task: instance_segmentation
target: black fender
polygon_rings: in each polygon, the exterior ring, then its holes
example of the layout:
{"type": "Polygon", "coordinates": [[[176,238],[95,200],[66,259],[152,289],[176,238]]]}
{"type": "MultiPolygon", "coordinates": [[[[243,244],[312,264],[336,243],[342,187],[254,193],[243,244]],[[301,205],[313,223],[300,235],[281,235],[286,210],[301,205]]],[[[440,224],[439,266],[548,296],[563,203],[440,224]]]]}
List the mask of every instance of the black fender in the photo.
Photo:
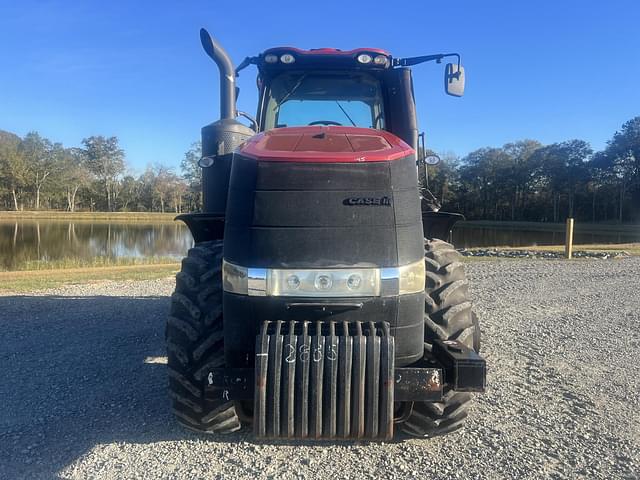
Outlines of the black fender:
{"type": "MultiPolygon", "coordinates": [[[[189,213],[176,216],[174,220],[179,220],[185,223],[189,229],[196,243],[223,239],[224,233],[225,217],[219,214],[203,213],[189,213]]],[[[451,231],[456,222],[466,219],[462,214],[446,212],[422,212],[423,230],[424,238],[435,238],[444,240],[448,240],[451,231]]]]}
{"type": "Polygon", "coordinates": [[[458,213],[425,211],[422,212],[423,232],[425,238],[433,238],[448,241],[452,229],[456,222],[465,219],[464,215],[458,213]]]}
{"type": "Polygon", "coordinates": [[[207,241],[222,240],[224,236],[225,217],[224,215],[208,213],[189,213],[176,216],[174,220],[178,220],[184,222],[190,230],[196,244],[207,241]]]}

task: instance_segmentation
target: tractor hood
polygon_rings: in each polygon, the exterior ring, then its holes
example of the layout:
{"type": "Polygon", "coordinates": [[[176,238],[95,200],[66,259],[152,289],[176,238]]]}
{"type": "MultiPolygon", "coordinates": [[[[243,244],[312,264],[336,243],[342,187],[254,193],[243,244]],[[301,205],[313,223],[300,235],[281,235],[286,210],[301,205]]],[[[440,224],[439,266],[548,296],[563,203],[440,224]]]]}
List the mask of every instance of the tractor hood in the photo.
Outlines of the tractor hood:
{"type": "Polygon", "coordinates": [[[335,163],[380,162],[400,159],[415,154],[414,150],[398,137],[386,131],[364,128],[336,126],[282,127],[261,133],[249,139],[239,150],[242,155],[263,161],[288,162],[335,163]]]}

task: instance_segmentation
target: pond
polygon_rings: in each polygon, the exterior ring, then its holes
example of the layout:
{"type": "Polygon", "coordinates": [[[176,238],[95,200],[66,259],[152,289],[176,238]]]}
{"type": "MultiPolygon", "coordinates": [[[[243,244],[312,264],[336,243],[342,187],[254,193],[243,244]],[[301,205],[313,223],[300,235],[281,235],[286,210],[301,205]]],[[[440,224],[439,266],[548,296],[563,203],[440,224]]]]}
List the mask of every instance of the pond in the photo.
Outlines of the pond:
{"type": "MultiPolygon", "coordinates": [[[[540,245],[563,245],[565,241],[565,225],[557,224],[526,222],[479,222],[459,222],[452,232],[452,241],[457,248],[491,247],[495,246],[526,247],[540,245]]],[[[581,224],[577,223],[574,229],[574,245],[597,244],[615,244],[640,242],[640,226],[624,225],[581,224]]]]}
{"type": "Polygon", "coordinates": [[[142,223],[129,222],[125,223],[48,220],[22,220],[18,221],[0,221],[0,270],[12,270],[45,267],[44,263],[66,266],[77,266],[97,264],[116,264],[124,260],[136,260],[149,259],[157,261],[176,261],[183,257],[192,244],[192,238],[187,228],[180,222],[142,223]]]}
{"type": "MultiPolygon", "coordinates": [[[[0,270],[32,269],[46,267],[125,263],[129,260],[172,261],[181,259],[192,244],[192,238],[187,228],[180,222],[144,223],[134,223],[46,220],[21,220],[17,221],[0,221],[0,270]]],[[[456,247],[519,246],[562,244],[564,240],[564,227],[560,225],[538,224],[485,224],[481,222],[463,222],[453,230],[453,241],[456,247]]],[[[596,243],[619,243],[640,242],[640,227],[597,226],[586,230],[578,225],[575,234],[575,244],[596,243]]]]}

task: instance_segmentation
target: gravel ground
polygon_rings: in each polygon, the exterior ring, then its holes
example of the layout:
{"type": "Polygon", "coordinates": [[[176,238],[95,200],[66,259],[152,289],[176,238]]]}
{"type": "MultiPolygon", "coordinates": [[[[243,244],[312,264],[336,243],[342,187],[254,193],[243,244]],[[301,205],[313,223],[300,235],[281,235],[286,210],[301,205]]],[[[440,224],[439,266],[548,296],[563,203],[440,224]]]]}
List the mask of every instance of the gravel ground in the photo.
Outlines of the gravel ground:
{"type": "Polygon", "coordinates": [[[166,392],[165,367],[162,363],[164,319],[174,280],[71,286],[30,296],[0,296],[0,400],[0,478],[278,478],[640,478],[640,370],[637,363],[640,356],[640,257],[620,260],[499,260],[467,264],[483,332],[483,352],[489,365],[489,392],[478,396],[465,429],[449,436],[430,440],[407,440],[384,444],[350,443],[327,444],[255,442],[246,431],[226,437],[202,437],[179,428],[171,418],[166,392]]]}

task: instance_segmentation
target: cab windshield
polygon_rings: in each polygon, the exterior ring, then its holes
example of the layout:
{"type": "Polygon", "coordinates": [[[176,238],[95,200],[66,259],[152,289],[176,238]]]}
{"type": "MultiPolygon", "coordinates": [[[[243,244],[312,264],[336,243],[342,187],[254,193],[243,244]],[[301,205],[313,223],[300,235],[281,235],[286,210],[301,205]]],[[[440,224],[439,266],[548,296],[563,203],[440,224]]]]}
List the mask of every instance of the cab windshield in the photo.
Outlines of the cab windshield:
{"type": "Polygon", "coordinates": [[[383,102],[380,83],[374,76],[364,73],[353,73],[301,72],[299,73],[284,73],[272,79],[266,93],[267,97],[264,115],[264,129],[296,126],[317,125],[338,125],[380,129],[384,128],[383,102]]]}

